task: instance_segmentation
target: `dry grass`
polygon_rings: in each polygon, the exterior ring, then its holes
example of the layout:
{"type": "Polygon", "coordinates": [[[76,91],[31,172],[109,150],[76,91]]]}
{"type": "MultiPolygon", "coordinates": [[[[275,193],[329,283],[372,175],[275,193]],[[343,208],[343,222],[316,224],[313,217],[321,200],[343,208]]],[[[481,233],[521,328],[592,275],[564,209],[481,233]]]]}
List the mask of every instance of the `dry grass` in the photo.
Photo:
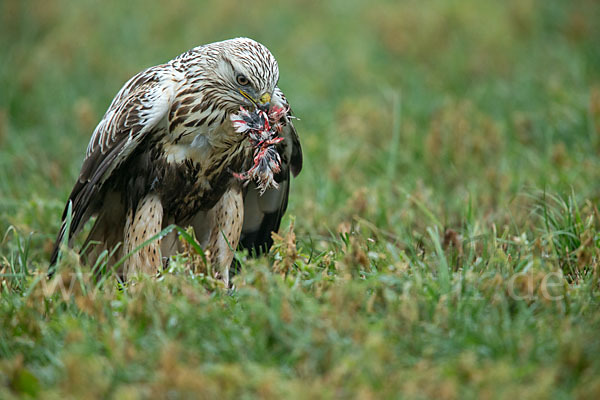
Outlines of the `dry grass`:
{"type": "Polygon", "coordinates": [[[171,1],[169,6],[144,2],[3,1],[0,8],[0,192],[0,398],[353,398],[597,398],[600,392],[598,263],[600,258],[600,157],[600,23],[600,6],[594,0],[429,1],[330,2],[296,1],[278,5],[262,0],[249,3],[171,1]],[[47,282],[44,274],[63,203],[76,176],[90,133],[120,85],[135,72],[166,60],[197,44],[243,35],[263,41],[280,61],[280,85],[293,105],[305,153],[305,170],[293,183],[288,215],[269,255],[256,260],[239,253],[243,268],[231,293],[210,277],[209,268],[188,238],[186,252],[174,258],[164,275],[120,285],[110,273],[95,281],[73,251],[64,254],[59,275],[47,282]]]}

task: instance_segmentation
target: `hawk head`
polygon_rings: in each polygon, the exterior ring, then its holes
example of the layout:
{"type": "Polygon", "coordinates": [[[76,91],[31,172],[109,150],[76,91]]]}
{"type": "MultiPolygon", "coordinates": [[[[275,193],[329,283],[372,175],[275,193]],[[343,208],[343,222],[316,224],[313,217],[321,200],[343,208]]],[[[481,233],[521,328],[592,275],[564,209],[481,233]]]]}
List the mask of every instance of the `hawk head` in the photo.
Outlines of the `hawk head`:
{"type": "Polygon", "coordinates": [[[213,92],[212,98],[217,104],[218,108],[236,111],[241,107],[268,109],[279,77],[279,71],[277,62],[269,50],[261,44],[251,39],[245,38],[238,38],[204,45],[201,49],[205,54],[209,62],[209,73],[205,75],[206,83],[205,87],[213,92]]]}

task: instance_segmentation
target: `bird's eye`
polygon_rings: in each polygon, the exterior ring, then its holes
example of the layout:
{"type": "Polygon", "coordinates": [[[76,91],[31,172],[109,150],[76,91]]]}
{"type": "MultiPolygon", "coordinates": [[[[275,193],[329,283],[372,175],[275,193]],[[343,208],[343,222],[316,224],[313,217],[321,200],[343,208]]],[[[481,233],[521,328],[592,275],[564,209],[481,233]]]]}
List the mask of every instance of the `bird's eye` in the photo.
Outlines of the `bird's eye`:
{"type": "Polygon", "coordinates": [[[249,82],[248,78],[241,74],[239,75],[237,75],[236,79],[238,84],[242,86],[245,86],[249,84],[249,82]]]}

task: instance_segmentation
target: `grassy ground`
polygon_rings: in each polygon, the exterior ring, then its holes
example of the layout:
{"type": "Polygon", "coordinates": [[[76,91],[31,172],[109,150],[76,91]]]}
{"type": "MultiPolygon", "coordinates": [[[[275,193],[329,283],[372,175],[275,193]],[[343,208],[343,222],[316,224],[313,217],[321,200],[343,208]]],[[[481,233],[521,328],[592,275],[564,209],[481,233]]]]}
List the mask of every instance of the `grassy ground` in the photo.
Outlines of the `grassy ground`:
{"type": "Polygon", "coordinates": [[[600,5],[595,0],[419,1],[297,1],[275,6],[271,1],[236,2],[170,0],[169,5],[142,1],[43,1],[3,0],[0,11],[0,398],[191,398],[195,397],[286,398],[598,398],[600,391],[600,316],[599,307],[600,197],[600,5]],[[43,279],[64,202],[77,174],[91,132],[117,90],[134,72],[164,61],[197,44],[243,35],[264,42],[280,61],[281,85],[301,120],[296,124],[305,149],[305,169],[293,183],[291,201],[280,237],[269,257],[246,261],[231,294],[205,275],[186,268],[194,254],[178,257],[161,279],[145,279],[121,291],[110,276],[101,286],[88,280],[74,253],[65,255],[62,266],[65,288],[43,279]]]}

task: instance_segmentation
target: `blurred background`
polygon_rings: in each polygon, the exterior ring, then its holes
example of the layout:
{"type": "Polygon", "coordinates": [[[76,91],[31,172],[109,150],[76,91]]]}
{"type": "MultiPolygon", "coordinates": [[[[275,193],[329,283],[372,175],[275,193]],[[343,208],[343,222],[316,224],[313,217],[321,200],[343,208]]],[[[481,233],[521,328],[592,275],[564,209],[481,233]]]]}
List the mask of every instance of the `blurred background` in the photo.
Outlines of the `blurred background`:
{"type": "Polygon", "coordinates": [[[41,259],[47,257],[65,200],[77,176],[89,137],[115,94],[129,77],[147,67],[162,63],[197,45],[244,35],[266,44],[280,65],[280,84],[300,120],[296,124],[305,152],[304,171],[293,183],[289,214],[297,215],[296,226],[300,239],[345,229],[357,216],[382,229],[397,233],[422,231],[432,220],[444,226],[456,226],[469,217],[501,224],[528,212],[520,195],[537,191],[572,194],[579,199],[597,202],[600,195],[600,22],[599,1],[517,0],[410,1],[300,0],[276,4],[271,1],[134,1],[1,0],[0,5],[0,233],[12,225],[23,233],[36,232],[34,254],[41,259]]]}
{"type": "Polygon", "coordinates": [[[214,398],[392,398],[441,399],[600,398],[600,306],[599,301],[600,229],[600,0],[264,1],[0,0],[0,398],[93,398],[195,398],[200,392],[214,398]],[[197,254],[180,255],[171,260],[169,273],[125,287],[83,279],[75,253],[65,252],[64,273],[47,282],[44,273],[64,204],[77,177],[91,133],[120,87],[136,72],[167,61],[194,46],[244,35],[264,43],[279,61],[281,86],[300,120],[295,122],[304,148],[304,170],[292,184],[289,209],[270,257],[244,261],[233,292],[221,288],[205,274],[189,272],[197,254]],[[64,276],[73,278],[67,294],[53,286],[64,276]],[[295,215],[295,233],[287,228],[295,215]]]}

